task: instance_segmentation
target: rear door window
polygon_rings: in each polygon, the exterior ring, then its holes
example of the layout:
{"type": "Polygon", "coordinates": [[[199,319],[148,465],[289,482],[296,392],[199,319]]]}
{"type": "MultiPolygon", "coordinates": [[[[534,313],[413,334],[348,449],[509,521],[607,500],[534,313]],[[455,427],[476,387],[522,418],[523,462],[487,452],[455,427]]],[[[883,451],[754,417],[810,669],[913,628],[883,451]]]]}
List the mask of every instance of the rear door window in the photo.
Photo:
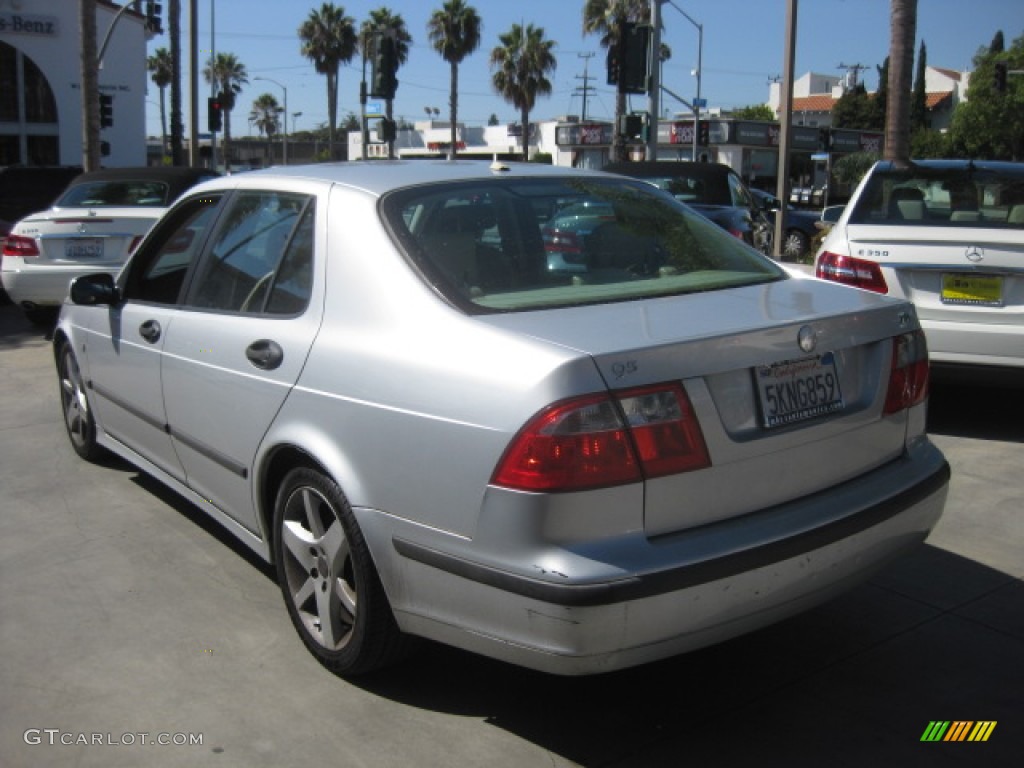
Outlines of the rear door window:
{"type": "Polygon", "coordinates": [[[314,207],[310,196],[272,191],[245,191],[236,194],[227,205],[208,252],[198,269],[186,302],[189,307],[226,312],[292,314],[302,310],[308,300],[311,284],[313,225],[314,207]]]}

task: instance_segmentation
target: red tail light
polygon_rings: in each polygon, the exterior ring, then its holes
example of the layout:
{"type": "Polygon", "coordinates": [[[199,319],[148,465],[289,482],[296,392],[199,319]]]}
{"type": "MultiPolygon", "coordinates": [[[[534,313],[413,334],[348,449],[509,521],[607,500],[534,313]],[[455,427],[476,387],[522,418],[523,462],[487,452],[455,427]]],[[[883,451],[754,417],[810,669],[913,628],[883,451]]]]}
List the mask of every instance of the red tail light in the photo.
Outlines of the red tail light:
{"type": "Polygon", "coordinates": [[[583,249],[581,241],[577,234],[572,232],[567,232],[553,231],[549,233],[545,233],[545,250],[550,253],[555,252],[577,254],[583,253],[583,249]]]}
{"type": "Polygon", "coordinates": [[[16,235],[9,235],[4,243],[2,252],[4,256],[21,257],[34,257],[40,255],[36,242],[33,238],[16,235]]]}
{"type": "Polygon", "coordinates": [[[612,395],[599,394],[582,397],[551,406],[532,419],[513,440],[494,472],[492,484],[519,490],[542,492],[573,491],[638,482],[644,479],[697,469],[710,464],[702,434],[686,394],[678,383],[617,392],[612,395]]]}
{"type": "Polygon", "coordinates": [[[857,287],[880,293],[888,293],[888,287],[878,263],[826,251],[819,257],[816,269],[816,276],[823,279],[857,287]]]}
{"type": "Polygon", "coordinates": [[[893,339],[892,365],[884,410],[885,415],[892,414],[921,403],[928,396],[930,375],[926,341],[923,332],[917,331],[912,333],[904,334],[893,339]]]}

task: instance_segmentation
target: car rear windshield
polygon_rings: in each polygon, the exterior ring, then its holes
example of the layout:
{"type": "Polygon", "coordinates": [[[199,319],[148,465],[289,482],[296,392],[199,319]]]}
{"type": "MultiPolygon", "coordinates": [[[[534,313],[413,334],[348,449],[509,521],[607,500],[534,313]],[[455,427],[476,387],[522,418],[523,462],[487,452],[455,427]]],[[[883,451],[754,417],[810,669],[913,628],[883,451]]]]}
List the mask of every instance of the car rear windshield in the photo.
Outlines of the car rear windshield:
{"type": "Polygon", "coordinates": [[[57,207],[123,207],[146,206],[164,207],[168,205],[169,186],[164,182],[148,180],[127,180],[121,181],[105,180],[72,185],[56,203],[57,207]]]}
{"type": "Polygon", "coordinates": [[[471,311],[513,311],[630,300],[718,290],[784,279],[786,272],[708,220],[645,183],[614,179],[574,177],[557,179],[501,180],[419,186],[390,194],[381,203],[386,223],[401,247],[426,278],[455,303],[471,311]]]}
{"type": "Polygon", "coordinates": [[[1024,173],[1014,173],[996,168],[981,168],[970,165],[950,167],[912,166],[907,168],[873,172],[850,215],[849,224],[873,224],[899,226],[935,226],[1005,228],[1024,228],[1024,173]]]}

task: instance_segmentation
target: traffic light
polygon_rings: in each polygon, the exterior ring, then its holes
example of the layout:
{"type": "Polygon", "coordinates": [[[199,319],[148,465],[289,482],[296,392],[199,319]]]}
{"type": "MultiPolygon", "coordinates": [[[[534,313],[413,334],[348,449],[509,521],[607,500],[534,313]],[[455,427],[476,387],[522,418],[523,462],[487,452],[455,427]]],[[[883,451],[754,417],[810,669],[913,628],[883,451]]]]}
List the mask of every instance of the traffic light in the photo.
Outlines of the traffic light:
{"type": "Polygon", "coordinates": [[[607,59],[608,84],[617,86],[621,92],[641,94],[647,92],[649,46],[651,29],[649,25],[640,25],[624,21],[620,26],[617,42],[609,47],[607,59]]]}
{"type": "Polygon", "coordinates": [[[397,126],[396,121],[383,118],[376,123],[375,129],[377,141],[385,143],[394,141],[397,136],[397,126]]]}
{"type": "Polygon", "coordinates": [[[100,125],[102,129],[113,126],[113,119],[112,96],[108,94],[99,93],[99,103],[100,125]]]}
{"type": "Polygon", "coordinates": [[[154,0],[147,0],[146,5],[146,17],[145,26],[148,31],[153,34],[162,34],[161,18],[162,14],[162,5],[154,0]]]}
{"type": "Polygon", "coordinates": [[[818,150],[822,152],[828,152],[831,148],[831,130],[828,128],[819,128],[818,146],[818,150]]]}
{"type": "Polygon", "coordinates": [[[1006,62],[996,62],[994,72],[994,88],[999,93],[1005,93],[1007,86],[1007,80],[1008,66],[1006,62]]]}
{"type": "Polygon", "coordinates": [[[644,123],[642,114],[633,113],[629,114],[621,115],[619,119],[619,133],[623,135],[628,139],[635,140],[640,139],[643,133],[644,123]]]}
{"type": "Polygon", "coordinates": [[[372,44],[371,97],[389,100],[394,98],[398,83],[396,75],[397,67],[397,55],[395,39],[391,34],[378,32],[374,36],[372,44]]]}
{"type": "Polygon", "coordinates": [[[223,106],[219,97],[208,97],[208,131],[215,132],[222,130],[222,114],[223,106]]]}
{"type": "Polygon", "coordinates": [[[710,143],[710,122],[702,120],[698,122],[698,145],[703,146],[708,146],[710,143]]]}

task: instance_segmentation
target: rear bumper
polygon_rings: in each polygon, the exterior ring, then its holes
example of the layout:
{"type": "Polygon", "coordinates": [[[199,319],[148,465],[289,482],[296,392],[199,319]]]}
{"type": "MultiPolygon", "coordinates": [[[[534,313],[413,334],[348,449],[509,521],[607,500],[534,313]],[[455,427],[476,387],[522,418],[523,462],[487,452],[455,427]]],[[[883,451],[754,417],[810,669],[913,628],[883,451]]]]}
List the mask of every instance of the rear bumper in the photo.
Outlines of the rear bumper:
{"type": "Polygon", "coordinates": [[[795,502],[682,533],[650,539],[631,535],[602,547],[560,548],[561,567],[537,577],[539,552],[518,572],[402,536],[392,536],[392,553],[400,582],[386,583],[399,621],[404,630],[529,667],[558,674],[587,674],[615,670],[691,650],[750,631],[813,606],[858,583],[896,555],[922,542],[940,518],[948,489],[949,467],[939,451],[929,444],[912,459],[905,458],[828,491],[795,502]],[[589,574],[586,579],[573,577],[576,572],[589,574]],[[607,577],[593,577],[601,569],[607,577]]]}
{"type": "Polygon", "coordinates": [[[1024,330],[1019,323],[996,324],[992,323],[963,323],[937,322],[926,317],[920,319],[928,341],[929,357],[933,364],[985,367],[989,366],[1024,369],[1024,330]]]}

